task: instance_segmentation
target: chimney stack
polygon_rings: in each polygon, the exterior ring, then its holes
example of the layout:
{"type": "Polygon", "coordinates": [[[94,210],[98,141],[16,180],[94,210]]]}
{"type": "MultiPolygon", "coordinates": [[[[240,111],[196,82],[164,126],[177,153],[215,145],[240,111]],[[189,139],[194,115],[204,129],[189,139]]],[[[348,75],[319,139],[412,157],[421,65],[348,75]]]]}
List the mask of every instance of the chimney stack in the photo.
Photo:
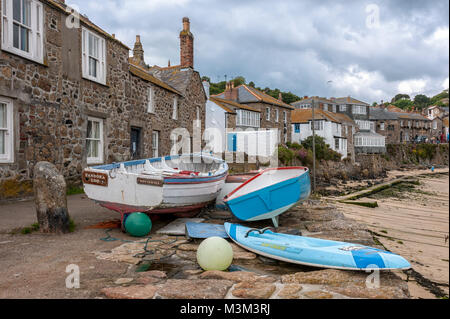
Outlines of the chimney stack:
{"type": "Polygon", "coordinates": [[[236,88],[234,87],[234,83],[235,82],[231,81],[227,83],[226,84],[226,88],[224,93],[225,97],[225,99],[230,100],[237,101],[238,99],[238,88],[236,88]]]}
{"type": "Polygon", "coordinates": [[[183,29],[180,33],[180,61],[181,67],[185,68],[189,67],[190,68],[194,68],[194,38],[190,30],[190,23],[189,18],[185,17],[184,16],[183,20],[183,29]]]}
{"type": "Polygon", "coordinates": [[[282,102],[283,101],[282,98],[282,94],[280,91],[279,94],[278,100],[282,102]]]}
{"type": "Polygon", "coordinates": [[[133,57],[132,59],[135,65],[142,66],[140,67],[146,68],[146,64],[144,60],[144,52],[140,37],[140,35],[136,35],[136,40],[133,51],[133,57]]]}

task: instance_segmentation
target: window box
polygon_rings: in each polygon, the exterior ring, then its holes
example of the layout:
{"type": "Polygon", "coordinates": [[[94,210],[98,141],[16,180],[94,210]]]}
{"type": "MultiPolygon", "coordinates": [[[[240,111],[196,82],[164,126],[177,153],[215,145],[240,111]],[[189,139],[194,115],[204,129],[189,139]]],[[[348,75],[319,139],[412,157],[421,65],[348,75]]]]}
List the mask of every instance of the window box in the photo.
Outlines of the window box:
{"type": "Polygon", "coordinates": [[[82,72],[83,78],[106,85],[106,43],[105,39],[83,27],[82,30],[82,72]]]}
{"type": "Polygon", "coordinates": [[[12,101],[8,99],[0,98],[0,163],[14,163],[14,147],[13,114],[13,106],[12,101]]]}
{"type": "Polygon", "coordinates": [[[44,52],[43,47],[43,5],[38,0],[3,0],[2,7],[2,50],[12,53],[33,61],[43,64],[44,60],[43,56],[44,52]]]}

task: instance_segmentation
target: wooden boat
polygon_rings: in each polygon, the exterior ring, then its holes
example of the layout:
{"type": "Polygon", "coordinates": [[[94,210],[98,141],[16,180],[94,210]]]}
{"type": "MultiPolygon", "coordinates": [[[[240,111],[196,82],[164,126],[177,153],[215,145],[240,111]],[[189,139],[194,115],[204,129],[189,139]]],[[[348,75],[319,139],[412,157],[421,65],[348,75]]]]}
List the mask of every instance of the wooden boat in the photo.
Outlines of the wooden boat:
{"type": "Polygon", "coordinates": [[[286,262],[316,267],[349,270],[390,270],[399,269],[406,270],[412,267],[407,260],[400,256],[387,251],[361,245],[307,237],[272,232],[268,228],[260,230],[252,229],[240,225],[225,223],[224,227],[228,235],[235,243],[248,250],[263,256],[286,262]]]}
{"type": "Polygon", "coordinates": [[[135,212],[140,212],[148,214],[158,214],[175,213],[182,217],[184,213],[195,211],[214,201],[222,188],[228,173],[228,165],[224,160],[204,154],[189,154],[147,159],[91,167],[84,170],[82,175],[85,193],[88,197],[104,207],[120,213],[123,221],[124,215],[135,212]]]}
{"type": "Polygon", "coordinates": [[[311,186],[309,173],[309,169],[305,167],[284,167],[267,169],[258,174],[237,188],[224,198],[224,201],[235,217],[243,221],[254,221],[267,219],[271,219],[276,227],[278,227],[278,216],[288,210],[299,202],[307,199],[311,193],[311,186]]]}
{"type": "Polygon", "coordinates": [[[229,194],[244,183],[259,173],[259,171],[253,171],[247,173],[228,175],[226,179],[223,187],[216,199],[216,208],[218,209],[227,210],[228,208],[224,201],[225,196],[229,194]]]}

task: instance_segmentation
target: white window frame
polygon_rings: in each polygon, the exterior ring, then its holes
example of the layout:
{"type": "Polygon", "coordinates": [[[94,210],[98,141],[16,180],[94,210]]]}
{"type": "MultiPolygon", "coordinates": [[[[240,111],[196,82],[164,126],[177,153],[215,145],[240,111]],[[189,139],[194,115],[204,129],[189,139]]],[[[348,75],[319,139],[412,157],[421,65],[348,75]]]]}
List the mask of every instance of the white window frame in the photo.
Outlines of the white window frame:
{"type": "Polygon", "coordinates": [[[437,120],[434,120],[433,123],[433,130],[437,130],[438,125],[437,120]]]}
{"type": "Polygon", "coordinates": [[[270,121],[271,116],[270,111],[271,113],[270,107],[266,107],[266,120],[269,121],[270,121]]]}
{"type": "Polygon", "coordinates": [[[284,123],[287,123],[287,113],[288,112],[284,111],[284,123]]]}
{"type": "Polygon", "coordinates": [[[279,111],[280,110],[276,109],[276,116],[275,121],[278,122],[279,122],[279,111]]]}
{"type": "Polygon", "coordinates": [[[347,109],[347,105],[343,104],[345,105],[340,105],[340,110],[341,112],[345,112],[347,109]]]}
{"type": "Polygon", "coordinates": [[[101,37],[96,33],[91,31],[84,27],[82,27],[82,74],[83,78],[106,85],[106,70],[107,72],[106,63],[106,42],[105,38],[101,37]],[[89,37],[90,35],[96,38],[98,41],[99,48],[98,49],[98,61],[97,76],[93,76],[89,74],[89,37]]]}
{"type": "Polygon", "coordinates": [[[355,121],[358,126],[360,130],[371,130],[371,122],[369,121],[357,120],[355,121]]]}
{"type": "Polygon", "coordinates": [[[366,106],[360,105],[353,105],[352,112],[354,114],[362,114],[366,115],[367,114],[367,110],[366,106]]]}
{"type": "Polygon", "coordinates": [[[159,157],[159,131],[152,131],[152,157],[155,158],[159,157]]]}
{"type": "Polygon", "coordinates": [[[30,60],[43,64],[44,47],[43,34],[43,6],[41,2],[36,0],[27,0],[31,3],[30,10],[30,27],[20,24],[29,30],[29,50],[28,52],[15,47],[13,41],[13,0],[2,0],[2,11],[1,15],[2,19],[2,41],[1,46],[2,50],[18,55],[30,60]]]}
{"type": "Polygon", "coordinates": [[[237,126],[241,126],[259,128],[260,126],[260,113],[246,110],[239,109],[237,110],[236,111],[236,124],[237,126]]]}
{"type": "MultiPolygon", "coordinates": [[[[88,117],[88,121],[101,123],[100,124],[99,129],[100,130],[99,135],[99,144],[98,157],[88,157],[87,155],[87,164],[90,165],[96,164],[100,164],[104,163],[104,124],[104,120],[100,118],[90,117],[88,117]]],[[[93,139],[86,136],[86,147],[87,145],[87,141],[90,140],[96,140],[98,139],[93,139]]],[[[88,152],[87,146],[86,148],[86,152],[88,152]]]]}
{"type": "MultiPolygon", "coordinates": [[[[324,128],[324,122],[326,121],[320,120],[316,120],[314,121],[315,123],[315,131],[322,131],[324,128]]],[[[313,131],[313,121],[310,121],[310,130],[313,131]]]]}
{"type": "Polygon", "coordinates": [[[5,133],[5,154],[0,154],[0,163],[14,163],[14,135],[13,108],[13,104],[11,100],[0,97],[0,103],[6,106],[6,128],[0,127],[0,131],[5,133]]]}
{"type": "Polygon", "coordinates": [[[148,98],[147,109],[147,113],[151,113],[154,114],[155,112],[155,96],[153,87],[149,87],[148,90],[148,98]]]}
{"type": "Polygon", "coordinates": [[[380,130],[383,131],[385,130],[385,123],[380,123],[380,130]]]}
{"type": "Polygon", "coordinates": [[[173,106],[172,119],[174,120],[178,120],[178,98],[176,95],[173,100],[173,106]]]}

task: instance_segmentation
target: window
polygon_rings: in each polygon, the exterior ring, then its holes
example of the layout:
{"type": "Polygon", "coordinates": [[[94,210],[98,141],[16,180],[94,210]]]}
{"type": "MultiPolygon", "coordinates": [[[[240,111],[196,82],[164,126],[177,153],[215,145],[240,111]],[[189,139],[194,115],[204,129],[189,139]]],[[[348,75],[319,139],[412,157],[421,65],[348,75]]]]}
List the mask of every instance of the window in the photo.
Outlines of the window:
{"type": "Polygon", "coordinates": [[[352,112],[354,114],[367,114],[366,110],[366,106],[358,105],[353,105],[352,112]]]}
{"type": "Polygon", "coordinates": [[[437,130],[437,121],[433,121],[433,130],[437,130]]]}
{"type": "Polygon", "coordinates": [[[174,97],[173,104],[173,110],[172,119],[177,120],[178,118],[178,97],[174,97]]]}
{"type": "Polygon", "coordinates": [[[280,110],[276,109],[276,120],[275,118],[276,122],[279,122],[279,111],[280,110]]]}
{"type": "Polygon", "coordinates": [[[295,133],[300,133],[300,124],[296,124],[295,123],[294,128],[295,133]]]}
{"type": "Polygon", "coordinates": [[[323,109],[325,110],[323,111],[328,111],[328,104],[324,104],[323,109]]]}
{"type": "Polygon", "coordinates": [[[336,105],[333,105],[332,109],[335,114],[337,112],[336,105]]]}
{"type": "Polygon", "coordinates": [[[339,138],[335,138],[335,149],[336,151],[340,149],[340,140],[339,138]]]}
{"type": "Polygon", "coordinates": [[[152,134],[152,157],[155,158],[159,156],[159,132],[157,131],[153,131],[152,134]]]}
{"type": "Polygon", "coordinates": [[[12,102],[6,99],[0,98],[0,163],[11,163],[14,161],[13,154],[14,146],[13,129],[13,117],[12,102]]]}
{"type": "Polygon", "coordinates": [[[412,126],[411,125],[411,121],[408,121],[408,127],[411,128],[412,126]]]}
{"type": "Polygon", "coordinates": [[[105,39],[98,36],[92,32],[82,27],[82,63],[83,77],[93,81],[98,82],[102,84],[106,84],[106,60],[105,56],[106,48],[105,39]]]}
{"type": "Polygon", "coordinates": [[[268,106],[266,109],[266,120],[269,121],[270,121],[270,109],[268,106]]]}
{"type": "Polygon", "coordinates": [[[284,123],[287,123],[287,113],[288,112],[284,111],[284,123]]]}
{"type": "Polygon", "coordinates": [[[150,113],[155,113],[155,107],[154,94],[154,90],[151,86],[148,90],[148,101],[147,112],[150,113]]]}
{"type": "Polygon", "coordinates": [[[358,126],[359,126],[360,130],[370,130],[371,128],[371,123],[372,122],[368,121],[357,120],[355,121],[358,126]]]}
{"type": "Polygon", "coordinates": [[[347,108],[347,105],[340,105],[340,111],[342,112],[346,112],[347,108]]]}
{"type": "Polygon", "coordinates": [[[247,110],[244,110],[240,109],[235,112],[237,113],[236,120],[236,125],[239,126],[256,127],[260,128],[260,114],[256,112],[252,112],[247,110]]]}
{"type": "Polygon", "coordinates": [[[87,164],[99,164],[103,163],[103,121],[104,120],[90,117],[88,118],[87,135],[86,141],[87,153],[87,164]]]}
{"type": "Polygon", "coordinates": [[[43,38],[42,34],[43,22],[43,6],[38,0],[3,0],[2,7],[2,49],[21,56],[39,63],[43,63],[43,38]]]}
{"type": "Polygon", "coordinates": [[[385,123],[380,123],[380,130],[383,131],[385,130],[385,123]]]}
{"type": "MultiPolygon", "coordinates": [[[[324,121],[315,120],[314,130],[319,131],[323,130],[324,126],[324,121]]],[[[313,124],[312,120],[310,125],[312,131],[313,129],[313,127],[312,122],[313,124]]]]}
{"type": "Polygon", "coordinates": [[[348,135],[348,126],[346,125],[344,126],[345,134],[346,135],[348,135]]]}

